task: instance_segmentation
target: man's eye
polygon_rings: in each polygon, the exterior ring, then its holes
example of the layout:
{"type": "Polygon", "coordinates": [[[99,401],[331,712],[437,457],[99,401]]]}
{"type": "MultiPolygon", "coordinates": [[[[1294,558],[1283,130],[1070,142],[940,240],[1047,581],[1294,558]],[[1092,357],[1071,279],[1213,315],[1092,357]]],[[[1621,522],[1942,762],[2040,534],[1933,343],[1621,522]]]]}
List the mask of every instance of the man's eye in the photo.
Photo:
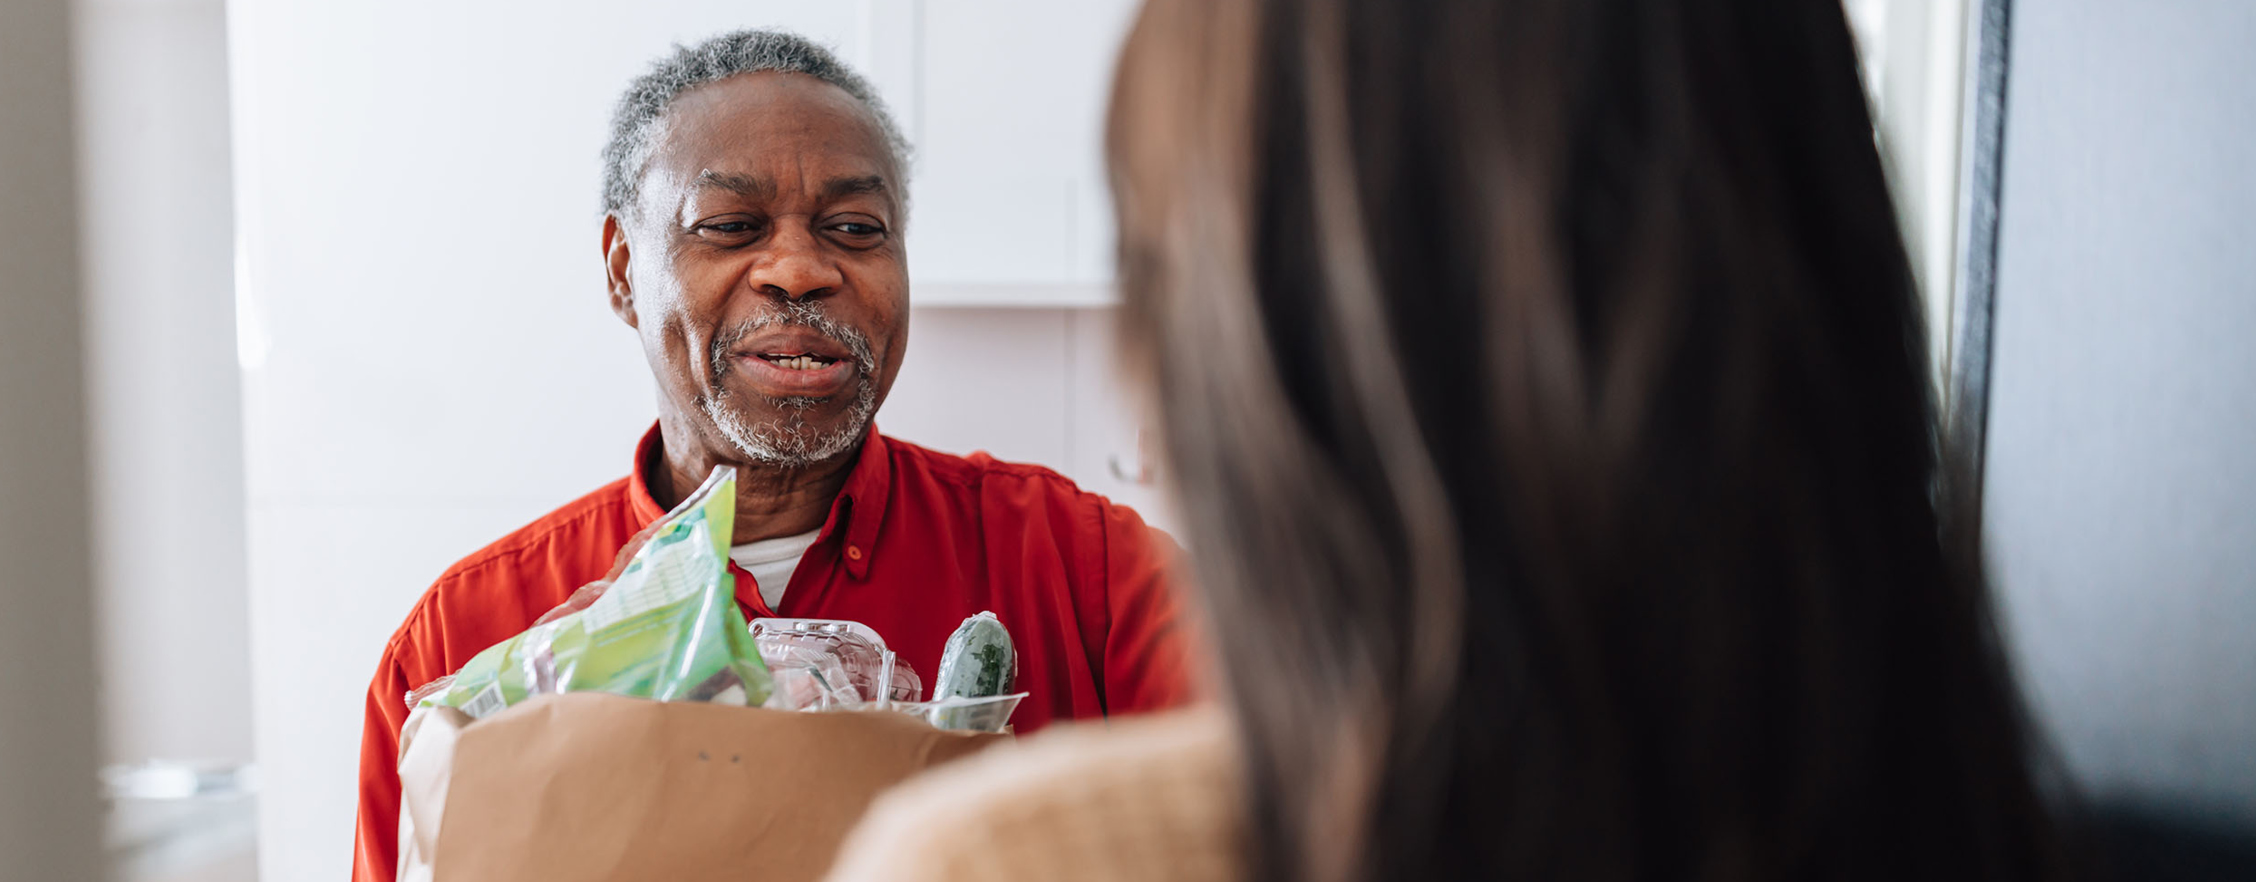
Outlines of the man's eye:
{"type": "Polygon", "coordinates": [[[738,235],[751,232],[753,228],[749,222],[728,222],[710,223],[701,225],[700,230],[704,232],[715,233],[726,235],[738,235]]]}
{"type": "Polygon", "coordinates": [[[847,222],[834,225],[833,229],[851,236],[869,236],[879,234],[883,229],[873,224],[853,222],[847,222]]]}

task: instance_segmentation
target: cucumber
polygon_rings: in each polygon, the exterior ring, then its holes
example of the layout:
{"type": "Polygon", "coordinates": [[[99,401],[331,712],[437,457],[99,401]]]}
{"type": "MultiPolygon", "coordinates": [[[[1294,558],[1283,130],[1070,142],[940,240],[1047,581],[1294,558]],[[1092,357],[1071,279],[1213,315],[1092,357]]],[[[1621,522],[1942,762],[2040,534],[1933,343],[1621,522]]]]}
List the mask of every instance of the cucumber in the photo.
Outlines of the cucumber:
{"type": "Polygon", "coordinates": [[[1009,632],[992,612],[984,611],[965,620],[946,642],[932,695],[934,702],[953,697],[975,698],[1002,695],[1013,685],[1017,671],[1015,650],[1009,632]]]}

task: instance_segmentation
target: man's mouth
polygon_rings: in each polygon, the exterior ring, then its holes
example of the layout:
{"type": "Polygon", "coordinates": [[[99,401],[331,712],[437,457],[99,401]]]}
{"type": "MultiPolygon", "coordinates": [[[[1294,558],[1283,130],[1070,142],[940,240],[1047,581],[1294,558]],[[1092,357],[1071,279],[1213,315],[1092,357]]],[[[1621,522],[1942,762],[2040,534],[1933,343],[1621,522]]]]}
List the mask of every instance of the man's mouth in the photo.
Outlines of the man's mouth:
{"type": "Polygon", "coordinates": [[[763,324],[752,324],[720,336],[714,343],[714,383],[734,382],[744,384],[742,391],[768,399],[803,401],[829,399],[852,392],[855,383],[869,383],[874,368],[867,343],[859,331],[814,313],[798,321],[771,320],[763,324]]]}
{"type": "Polygon", "coordinates": [[[848,392],[861,371],[850,346],[806,328],[784,327],[742,341],[732,356],[740,376],[756,394],[773,399],[826,399],[848,392]]]}
{"type": "Polygon", "coordinates": [[[859,373],[853,360],[843,355],[806,351],[795,346],[778,351],[768,346],[738,354],[735,358],[740,377],[751,383],[754,391],[768,398],[826,398],[846,392],[859,373]]]}

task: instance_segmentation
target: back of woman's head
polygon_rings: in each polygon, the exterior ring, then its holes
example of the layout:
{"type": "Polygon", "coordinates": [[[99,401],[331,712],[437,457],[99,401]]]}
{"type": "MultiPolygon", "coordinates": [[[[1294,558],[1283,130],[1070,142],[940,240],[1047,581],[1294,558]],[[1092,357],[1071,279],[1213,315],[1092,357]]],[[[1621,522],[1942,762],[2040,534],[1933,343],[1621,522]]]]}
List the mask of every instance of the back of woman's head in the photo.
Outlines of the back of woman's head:
{"type": "Polygon", "coordinates": [[[1937,499],[1955,498],[1940,469],[1920,313],[1837,0],[1152,0],[1124,52],[1108,135],[1122,240],[1124,350],[1131,371],[1149,381],[1247,753],[1253,859],[1266,878],[2039,878],[2056,871],[2013,687],[1998,656],[1968,522],[1939,523],[1937,499]]]}

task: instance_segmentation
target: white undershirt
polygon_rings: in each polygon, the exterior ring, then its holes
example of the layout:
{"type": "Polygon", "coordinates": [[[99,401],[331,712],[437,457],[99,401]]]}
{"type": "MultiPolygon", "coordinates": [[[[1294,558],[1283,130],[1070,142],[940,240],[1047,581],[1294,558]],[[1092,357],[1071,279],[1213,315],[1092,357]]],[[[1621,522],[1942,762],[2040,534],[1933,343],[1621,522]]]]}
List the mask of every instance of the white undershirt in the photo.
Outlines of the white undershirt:
{"type": "Polygon", "coordinates": [[[807,550],[817,539],[820,529],[799,535],[765,540],[733,546],[730,551],[730,558],[755,579],[759,593],[770,611],[777,610],[793,573],[807,550]]]}

